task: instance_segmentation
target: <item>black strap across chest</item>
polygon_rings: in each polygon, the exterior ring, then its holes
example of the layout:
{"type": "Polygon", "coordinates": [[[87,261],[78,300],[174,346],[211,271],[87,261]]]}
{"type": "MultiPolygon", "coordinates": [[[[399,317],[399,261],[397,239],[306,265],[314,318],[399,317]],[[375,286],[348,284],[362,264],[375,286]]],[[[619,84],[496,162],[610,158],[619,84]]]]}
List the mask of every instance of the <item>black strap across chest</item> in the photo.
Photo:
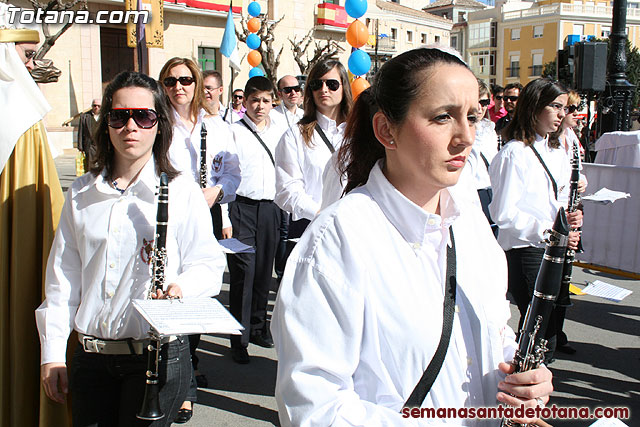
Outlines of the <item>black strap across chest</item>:
{"type": "Polygon", "coordinates": [[[275,166],[275,163],[274,158],[271,152],[267,146],[261,138],[254,129],[249,126],[244,119],[244,118],[240,119],[240,120],[243,124],[255,137],[260,143],[267,153],[273,165],[275,166]]]}
{"type": "Polygon", "coordinates": [[[446,262],[447,268],[444,298],[443,309],[443,326],[439,344],[433,357],[413,391],[405,403],[404,407],[412,408],[421,406],[426,396],[430,390],[442,367],[448,348],[452,331],[453,319],[455,310],[456,292],[457,287],[456,276],[456,257],[455,242],[452,227],[450,226],[449,231],[451,246],[447,246],[446,262]]]}
{"type": "Polygon", "coordinates": [[[335,152],[335,149],[318,123],[317,122],[314,128],[315,130],[323,140],[328,148],[332,154],[335,152]]]}
{"type": "Polygon", "coordinates": [[[487,159],[483,153],[481,152],[480,151],[480,155],[486,167],[486,168],[488,172],[489,168],[490,165],[487,159]]]}
{"type": "Polygon", "coordinates": [[[539,153],[535,148],[533,145],[529,145],[538,159],[539,161],[542,165],[552,184],[555,199],[558,200],[558,191],[557,184],[546,164],[539,153]]]}

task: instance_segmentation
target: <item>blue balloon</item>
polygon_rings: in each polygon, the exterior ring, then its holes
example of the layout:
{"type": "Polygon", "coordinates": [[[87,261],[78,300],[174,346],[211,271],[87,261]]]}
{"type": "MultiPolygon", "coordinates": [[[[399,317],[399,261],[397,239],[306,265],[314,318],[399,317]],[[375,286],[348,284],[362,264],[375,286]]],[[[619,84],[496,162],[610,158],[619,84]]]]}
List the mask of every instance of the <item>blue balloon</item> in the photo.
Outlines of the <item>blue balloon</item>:
{"type": "Polygon", "coordinates": [[[346,0],[345,7],[347,14],[351,17],[355,18],[359,18],[365,14],[367,10],[367,0],[346,0]]]}
{"type": "Polygon", "coordinates": [[[261,40],[259,36],[258,35],[254,33],[250,33],[247,37],[246,42],[247,46],[252,50],[258,49],[259,48],[261,44],[261,40]]]}
{"type": "Polygon", "coordinates": [[[250,78],[258,76],[264,76],[264,72],[259,67],[255,67],[251,69],[249,73],[249,78],[250,78]]]}
{"type": "Polygon", "coordinates": [[[260,4],[256,1],[252,1],[248,6],[248,9],[247,9],[250,16],[255,17],[259,16],[261,12],[261,8],[260,4]]]}
{"type": "Polygon", "coordinates": [[[360,49],[355,49],[351,54],[348,61],[348,67],[353,75],[360,76],[366,74],[369,70],[371,66],[371,61],[370,57],[367,53],[360,49]]]}

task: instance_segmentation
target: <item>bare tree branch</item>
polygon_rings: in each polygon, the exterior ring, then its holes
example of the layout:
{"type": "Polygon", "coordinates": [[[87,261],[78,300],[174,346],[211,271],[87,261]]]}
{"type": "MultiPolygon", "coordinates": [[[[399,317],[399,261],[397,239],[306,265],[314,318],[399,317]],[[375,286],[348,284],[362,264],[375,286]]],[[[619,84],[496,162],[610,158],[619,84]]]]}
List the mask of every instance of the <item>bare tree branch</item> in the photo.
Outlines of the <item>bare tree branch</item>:
{"type": "MultiPolygon", "coordinates": [[[[280,19],[270,22],[266,16],[259,17],[261,23],[259,30],[255,33],[261,38],[261,43],[257,50],[262,55],[262,65],[265,70],[266,76],[276,88],[277,78],[277,69],[280,63],[280,58],[284,47],[281,48],[276,56],[273,47],[275,28],[284,18],[284,14],[280,19]]],[[[247,22],[249,18],[243,17],[240,22],[241,26],[241,31],[236,30],[236,35],[239,41],[246,43],[246,39],[250,33],[247,27],[247,22]]]]}
{"type": "Polygon", "coordinates": [[[299,43],[295,37],[293,40],[288,39],[292,46],[294,59],[300,70],[300,74],[307,75],[310,70],[315,64],[328,58],[334,57],[340,52],[345,50],[334,40],[325,40],[323,43],[313,39],[313,28],[301,39],[299,43]],[[310,60],[308,57],[307,51],[313,41],[314,45],[314,52],[310,60]]]}

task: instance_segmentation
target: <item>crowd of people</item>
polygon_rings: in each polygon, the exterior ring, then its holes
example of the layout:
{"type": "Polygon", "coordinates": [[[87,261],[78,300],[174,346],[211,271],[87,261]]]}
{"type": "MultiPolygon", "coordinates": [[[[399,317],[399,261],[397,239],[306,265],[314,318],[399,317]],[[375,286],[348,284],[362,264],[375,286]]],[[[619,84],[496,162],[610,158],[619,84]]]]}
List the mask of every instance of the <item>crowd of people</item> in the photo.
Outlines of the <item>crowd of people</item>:
{"type": "MultiPolygon", "coordinates": [[[[159,401],[167,417],[145,424],[136,419],[144,391],[149,324],[131,305],[134,299],[212,297],[220,292],[225,265],[230,272],[229,310],[245,330],[230,337],[230,355],[237,364],[250,363],[249,342],[278,351],[276,395],[282,425],[397,425],[406,422],[400,412],[424,372],[434,377],[418,407],[465,407],[546,404],[552,389],[552,374],[545,365],[528,372],[512,373],[516,335],[509,326],[508,289],[524,318],[544,251],[544,230],[550,229],[559,208],[567,206],[579,97],[548,78],[491,89],[476,77],[456,53],[446,48],[432,47],[410,50],[384,63],[371,84],[354,102],[345,66],[335,59],[322,60],[311,69],[304,86],[291,74],[279,78],[276,87],[265,77],[251,77],[243,88],[232,91],[230,105],[222,106],[223,82],[219,72],[202,70],[189,58],[172,58],[163,66],[157,79],[129,70],[118,75],[93,102],[91,115],[83,119],[82,148],[89,170],[68,191],[47,264],[45,283],[46,299],[35,312],[41,343],[41,375],[47,396],[59,403],[72,394],[74,425],[164,425],[187,422],[192,417],[197,387],[207,387],[208,380],[199,370],[198,335],[162,338],[159,401]],[[169,177],[166,288],[150,294],[150,259],[155,237],[158,181],[163,172],[169,177]],[[224,255],[218,241],[232,237],[254,248],[255,252],[224,255]],[[275,268],[278,296],[270,325],[267,306],[275,268]],[[79,335],[71,366],[67,367],[67,339],[74,329],[79,335]]],[[[545,364],[553,363],[554,350],[574,351],[561,330],[567,304],[560,304],[546,333],[550,343],[545,364]]],[[[572,228],[579,229],[583,217],[579,210],[567,215],[572,228]]],[[[572,230],[568,245],[576,250],[581,234],[572,230]]]]}

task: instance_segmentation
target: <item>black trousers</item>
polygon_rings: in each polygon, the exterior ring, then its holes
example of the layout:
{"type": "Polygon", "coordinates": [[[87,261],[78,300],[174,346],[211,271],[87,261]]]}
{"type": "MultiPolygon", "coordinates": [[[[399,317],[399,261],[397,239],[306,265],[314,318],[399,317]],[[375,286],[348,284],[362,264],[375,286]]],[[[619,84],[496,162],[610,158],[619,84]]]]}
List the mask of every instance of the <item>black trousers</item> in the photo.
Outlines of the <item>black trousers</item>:
{"type": "MultiPolygon", "coordinates": [[[[518,326],[518,333],[522,328],[527,310],[532,298],[535,287],[535,283],[544,253],[544,248],[526,247],[505,251],[508,265],[508,289],[515,301],[521,315],[518,326]]],[[[550,317],[544,339],[548,339],[547,348],[549,349],[545,354],[545,361],[549,362],[553,357],[556,346],[557,323],[556,318],[556,310],[553,310],[550,317]]]]}
{"type": "Polygon", "coordinates": [[[85,352],[81,345],[77,347],[69,372],[70,388],[72,399],[72,415],[74,427],[143,426],[170,426],[185,398],[191,377],[191,370],[187,337],[179,337],[175,340],[163,345],[160,352],[162,359],[159,372],[161,389],[159,395],[160,408],[165,414],[164,418],[153,422],[136,419],[137,412],[141,409],[145,388],[147,364],[147,350],[141,355],[106,355],[85,352]]]}
{"type": "Polygon", "coordinates": [[[229,204],[230,219],[233,225],[233,237],[246,244],[255,247],[255,254],[228,254],[228,264],[230,276],[230,312],[245,328],[241,336],[231,336],[231,345],[236,346],[240,345],[246,347],[249,341],[250,334],[264,332],[268,328],[267,321],[267,307],[269,291],[271,286],[275,253],[279,238],[279,231],[281,216],[281,212],[277,205],[271,200],[253,200],[238,195],[235,201],[229,204]]]}

